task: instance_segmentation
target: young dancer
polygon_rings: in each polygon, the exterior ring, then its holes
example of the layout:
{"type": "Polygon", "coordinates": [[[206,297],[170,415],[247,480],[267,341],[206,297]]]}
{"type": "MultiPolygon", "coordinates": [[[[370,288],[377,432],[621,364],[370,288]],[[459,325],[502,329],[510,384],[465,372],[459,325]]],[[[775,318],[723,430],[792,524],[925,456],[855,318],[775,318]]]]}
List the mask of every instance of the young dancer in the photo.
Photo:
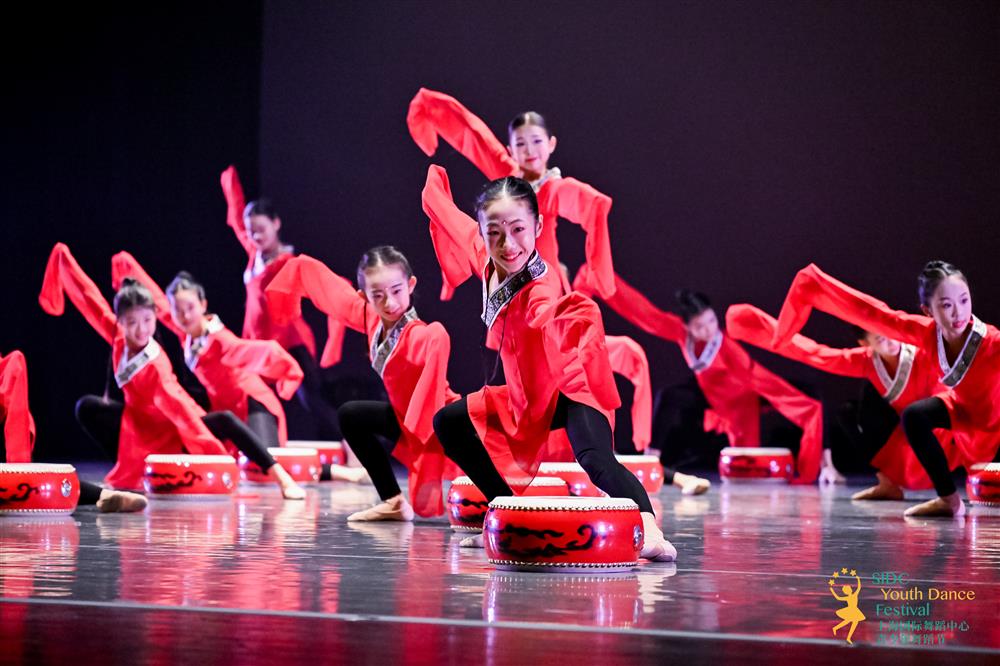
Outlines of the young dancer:
{"type": "MultiPolygon", "coordinates": [[[[739,304],[730,307],[726,314],[727,331],[734,339],[749,343],[832,374],[865,379],[878,391],[879,401],[887,405],[884,409],[862,405],[855,441],[864,457],[877,471],[878,484],[854,494],[852,500],[902,500],[905,489],[924,489],[932,487],[930,480],[907,443],[898,415],[912,403],[932,395],[938,387],[938,374],[934,359],[924,350],[913,345],[865,331],[860,331],[861,346],[848,349],[831,348],[797,333],[782,348],[771,347],[778,321],[753,305],[739,304]]],[[[949,439],[946,451],[950,470],[959,464],[958,452],[949,439]]]]}
{"type": "Polygon", "coordinates": [[[185,363],[207,390],[212,411],[230,411],[246,424],[268,446],[283,446],[287,440],[285,413],[275,393],[268,384],[274,383],[279,396],[286,400],[292,398],[304,375],[295,360],[274,340],[243,340],[229,330],[215,314],[209,314],[204,287],[185,271],[180,273],[170,282],[165,294],[130,253],[121,252],[112,257],[112,284],[117,290],[125,277],[130,277],[138,281],[152,293],[159,322],[178,336],[183,346],[185,363]]]}
{"type": "MultiPolygon", "coordinates": [[[[28,382],[26,362],[22,352],[15,350],[6,356],[0,355],[0,422],[4,423],[0,435],[0,462],[15,463],[31,463],[35,437],[35,425],[28,405],[28,382]]],[[[139,494],[102,488],[98,485],[81,479],[79,506],[96,505],[101,512],[141,512],[147,505],[146,498],[139,494]]]]}
{"type": "Polygon", "coordinates": [[[182,389],[158,343],[152,338],[156,324],[155,304],[151,293],[132,278],[125,278],[115,297],[113,310],[64,244],[59,243],[53,249],[48,261],[39,301],[45,312],[57,316],[64,313],[66,295],[96,331],[111,345],[116,383],[123,389],[125,402],[116,408],[121,412],[120,430],[116,439],[100,442],[118,461],[105,480],[114,488],[137,488],[140,484],[146,455],[153,453],[225,454],[226,450],[218,438],[229,440],[277,483],[286,499],[303,499],[305,493],[267,451],[266,445],[242,422],[230,412],[205,413],[182,389]]]}
{"type": "Polygon", "coordinates": [[[912,402],[902,413],[902,426],[912,450],[932,481],[938,497],[907,509],[906,516],[954,516],[964,514],[965,508],[951,477],[948,458],[934,431],[938,429],[951,429],[962,462],[965,466],[994,460],[1000,445],[1000,331],[978,319],[972,312],[971,288],[964,274],[954,266],[942,261],[930,261],[918,275],[918,296],[924,316],[893,310],[884,303],[850,287],[828,275],[812,264],[798,272],[782,307],[773,342],[776,347],[784,347],[807,321],[812,309],[816,308],[875,333],[909,344],[937,359],[941,388],[934,396],[912,402]]]}
{"type": "MultiPolygon", "coordinates": [[[[227,203],[227,222],[248,255],[248,264],[243,275],[247,296],[242,338],[249,340],[275,340],[290,353],[305,374],[296,395],[300,402],[315,418],[320,438],[328,440],[338,440],[342,438],[337,422],[336,411],[323,395],[321,374],[315,358],[316,346],[312,331],[301,315],[288,322],[275,322],[268,311],[265,290],[268,284],[287,262],[294,257],[294,248],[281,242],[280,236],[282,222],[271,202],[266,199],[259,199],[246,205],[243,191],[235,166],[230,166],[221,175],[220,180],[227,203]]],[[[328,339],[320,363],[325,368],[340,361],[344,330],[337,322],[330,321],[328,329],[328,339]]]]}
{"type": "MultiPolygon", "coordinates": [[[[760,446],[760,399],[764,398],[787,419],[803,430],[797,460],[797,483],[812,483],[818,477],[822,447],[822,410],[820,402],[807,396],[753,360],[742,347],[720,329],[716,315],[707,298],[700,294],[683,291],[678,293],[681,316],[660,310],[634,288],[616,275],[614,295],[604,300],[609,307],[631,323],[649,333],[673,342],[680,347],[685,360],[695,375],[704,402],[712,411],[705,411],[705,429],[725,432],[731,445],[747,447],[760,446]]],[[[593,293],[589,268],[584,264],[574,282],[574,288],[587,293],[593,293]]],[[[663,455],[667,454],[669,442],[664,447],[663,455]]]]}
{"type": "MultiPolygon", "coordinates": [[[[652,560],[674,560],[677,554],[656,523],[648,496],[638,479],[615,459],[613,449],[613,412],[620,404],[610,366],[599,309],[593,301],[575,292],[564,296],[557,266],[549,267],[536,250],[536,240],[543,228],[534,191],[525,180],[509,177],[490,182],[480,194],[476,206],[478,223],[459,211],[452,201],[445,171],[432,165],[423,194],[423,202],[433,227],[448,235],[455,247],[466,247],[466,261],[483,267],[483,320],[487,327],[487,345],[498,351],[507,385],[485,387],[441,409],[434,418],[434,429],[447,455],[461,467],[489,500],[522,489],[532,480],[550,431],[565,428],[575,456],[597,487],[612,496],[633,499],[640,508],[645,534],[642,556],[652,560]]],[[[482,534],[467,539],[465,545],[482,546],[482,534]]]]}
{"type": "Polygon", "coordinates": [[[372,367],[383,381],[389,401],[350,401],[338,408],[341,427],[349,445],[369,475],[382,501],[374,507],[348,516],[348,521],[412,520],[415,512],[423,517],[437,515],[443,512],[441,480],[455,477],[455,468],[445,457],[432,428],[432,418],[439,408],[459,398],[448,386],[447,373],[450,339],[442,324],[420,321],[410,300],[417,281],[405,256],[392,246],[378,246],[364,253],[357,271],[358,289],[317,260],[303,254],[287,262],[266,289],[273,318],[280,321],[292,320],[300,314],[301,298],[309,298],[315,306],[342,325],[366,334],[372,367]],[[378,440],[379,435],[396,443],[392,454],[408,468],[411,505],[403,495],[392,469],[390,459],[378,440]]]}
{"type": "MultiPolygon", "coordinates": [[[[439,92],[421,88],[410,104],[407,121],[411,135],[419,147],[430,157],[436,152],[439,135],[491,179],[517,175],[528,181],[536,192],[540,215],[545,221],[535,246],[541,257],[553,269],[560,263],[556,227],[560,216],[581,226],[586,234],[585,247],[586,260],[594,272],[594,289],[603,296],[610,296],[614,290],[614,275],[608,228],[608,216],[612,202],[611,198],[577,179],[562,177],[560,170],[549,166],[549,159],[557,144],[556,137],[549,132],[546,121],[540,114],[530,111],[518,114],[508,125],[506,148],[489,130],[485,123],[452,97],[439,92]]],[[[444,281],[441,298],[447,301],[456,287],[473,275],[478,275],[482,267],[468,264],[465,246],[437,246],[447,241],[447,235],[431,229],[439,256],[449,256],[448,266],[442,266],[444,281]]],[[[570,292],[569,279],[558,273],[563,293],[570,292]]]]}

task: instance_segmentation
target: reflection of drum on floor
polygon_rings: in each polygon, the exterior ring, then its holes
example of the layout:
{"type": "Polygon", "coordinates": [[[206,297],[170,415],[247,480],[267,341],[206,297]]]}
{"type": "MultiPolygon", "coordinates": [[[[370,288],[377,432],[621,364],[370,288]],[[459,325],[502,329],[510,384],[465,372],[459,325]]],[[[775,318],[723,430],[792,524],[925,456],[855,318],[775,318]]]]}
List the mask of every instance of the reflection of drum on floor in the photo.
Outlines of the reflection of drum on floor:
{"type": "Polygon", "coordinates": [[[500,569],[558,572],[574,571],[591,572],[628,571],[636,566],[644,537],[639,509],[634,500],[619,498],[565,497],[521,497],[498,498],[492,501],[485,521],[483,539],[488,560],[500,569]]]}
{"type": "Polygon", "coordinates": [[[975,505],[994,507],[1000,507],[1000,463],[979,463],[972,466],[969,470],[966,485],[967,494],[970,502],[975,505]]]}
{"type": "Polygon", "coordinates": [[[0,552],[3,574],[0,578],[0,597],[24,598],[34,596],[62,596],[77,575],[77,556],[79,545],[79,527],[75,518],[70,516],[46,514],[22,518],[12,517],[0,518],[0,552]]]}
{"type": "MultiPolygon", "coordinates": [[[[282,466],[296,482],[301,484],[318,482],[321,469],[319,454],[315,448],[272,447],[267,450],[282,466]]],[[[242,480],[252,483],[264,484],[273,482],[257,465],[241,454],[239,458],[239,465],[242,480]]]]}
{"type": "Polygon", "coordinates": [[[236,460],[229,455],[181,455],[153,454],[146,457],[143,481],[146,492],[152,497],[158,499],[187,500],[227,499],[236,487],[240,477],[236,460]]]}
{"type": "Polygon", "coordinates": [[[562,479],[568,485],[570,494],[577,496],[590,497],[606,497],[607,495],[593,484],[588,475],[579,463],[573,462],[542,462],[539,467],[535,478],[544,477],[553,477],[562,479]]]}
{"type": "MultiPolygon", "coordinates": [[[[460,476],[453,481],[447,497],[447,507],[449,521],[453,531],[463,531],[480,532],[488,509],[488,503],[485,497],[467,476],[460,476]]],[[[535,477],[521,496],[569,496],[568,486],[562,479],[554,477],[535,477]]]]}
{"type": "Polygon", "coordinates": [[[721,451],[719,461],[719,473],[724,482],[762,482],[787,483],[792,479],[794,467],[794,458],[791,451],[786,448],[747,447],[727,447],[721,451]]]}
{"type": "Polygon", "coordinates": [[[80,495],[80,483],[75,469],[72,465],[60,464],[26,463],[1,463],[0,468],[0,516],[67,515],[75,511],[80,495]]]}
{"type": "Polygon", "coordinates": [[[590,575],[570,574],[503,572],[495,571],[490,573],[484,595],[483,619],[489,622],[505,621],[528,622],[551,622],[563,617],[580,618],[585,624],[601,627],[633,627],[640,621],[643,612],[639,577],[634,573],[602,575],[598,572],[590,575]]]}
{"type": "Polygon", "coordinates": [[[664,482],[663,468],[657,456],[639,455],[616,455],[617,460],[638,478],[648,493],[655,494],[662,489],[664,482]]]}

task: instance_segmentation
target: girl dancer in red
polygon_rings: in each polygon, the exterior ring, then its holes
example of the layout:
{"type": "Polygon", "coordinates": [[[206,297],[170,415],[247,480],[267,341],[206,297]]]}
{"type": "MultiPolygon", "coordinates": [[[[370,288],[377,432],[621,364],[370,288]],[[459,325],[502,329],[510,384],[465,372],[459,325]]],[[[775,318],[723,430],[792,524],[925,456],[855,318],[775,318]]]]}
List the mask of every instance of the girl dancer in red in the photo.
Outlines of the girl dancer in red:
{"type": "MultiPolygon", "coordinates": [[[[787,382],[755,362],[741,346],[721,331],[714,311],[704,296],[688,292],[680,293],[683,317],[659,309],[616,274],[614,295],[604,300],[614,311],[641,329],[675,343],[679,346],[711,410],[705,414],[706,430],[715,429],[726,433],[732,446],[760,447],[760,398],[764,398],[784,416],[803,431],[797,459],[798,483],[813,483],[818,476],[822,446],[822,411],[820,402],[803,394],[787,382]]],[[[574,288],[587,293],[593,293],[591,273],[585,264],[574,281],[574,288]]]]}
{"type": "MultiPolygon", "coordinates": [[[[16,350],[5,356],[0,355],[0,422],[4,423],[0,435],[0,461],[10,463],[31,463],[35,435],[35,426],[28,404],[28,380],[25,356],[16,350]]],[[[79,505],[96,505],[101,512],[132,512],[141,511],[148,505],[144,496],[134,493],[105,489],[91,482],[80,480],[80,492],[79,505]]]]}
{"type": "Polygon", "coordinates": [[[902,425],[911,448],[931,479],[938,497],[910,508],[905,513],[911,516],[954,516],[964,514],[965,508],[951,477],[948,458],[935,433],[936,429],[951,429],[962,462],[967,466],[995,459],[1000,441],[1000,331],[978,319],[972,312],[971,290],[963,272],[943,261],[932,261],[925,266],[918,278],[918,295],[925,317],[894,310],[883,303],[838,281],[811,264],[797,274],[779,316],[774,342],[776,347],[785,346],[807,321],[812,309],[816,308],[878,334],[910,344],[937,359],[941,387],[934,396],[914,401],[902,411],[902,425]]]}
{"type": "Polygon", "coordinates": [[[168,286],[164,294],[132,255],[121,251],[112,258],[112,286],[117,289],[127,276],[136,279],[152,293],[159,321],[178,336],[183,346],[185,363],[206,389],[212,411],[230,411],[247,424],[254,433],[269,446],[283,446],[287,440],[285,413],[278,398],[268,384],[273,382],[281,398],[289,400],[300,385],[303,374],[295,360],[274,340],[243,340],[226,328],[217,316],[209,313],[204,287],[186,272],[179,273],[168,286]]]}
{"type": "MultiPolygon", "coordinates": [[[[642,556],[653,560],[674,560],[677,552],[657,526],[647,493],[637,479],[615,459],[613,451],[613,412],[620,404],[609,363],[600,313],[594,302],[574,292],[564,296],[557,266],[549,267],[536,250],[536,239],[542,230],[536,196],[528,181],[509,177],[490,182],[477,199],[478,224],[453,206],[444,170],[432,166],[423,195],[424,207],[437,231],[448,236],[455,247],[465,247],[465,261],[483,267],[483,320],[488,329],[486,345],[498,351],[507,385],[487,386],[441,409],[434,418],[434,429],[447,455],[463,469],[488,500],[526,488],[538,468],[539,456],[551,431],[565,428],[575,455],[596,486],[612,496],[634,499],[642,513],[645,535],[642,556]]],[[[482,534],[466,540],[465,545],[482,546],[482,534]]],[[[438,261],[452,260],[447,254],[438,261]]]]}
{"type": "MultiPolygon", "coordinates": [[[[586,259],[594,273],[595,290],[604,297],[614,292],[613,270],[608,229],[608,216],[612,202],[611,198],[579,180],[562,177],[559,169],[549,167],[549,159],[557,144],[556,136],[549,134],[545,120],[540,114],[530,111],[519,114],[508,125],[508,142],[506,148],[489,130],[486,124],[449,95],[422,88],[411,102],[407,118],[409,130],[417,145],[430,157],[436,152],[439,135],[468,159],[490,179],[517,175],[528,181],[536,192],[542,228],[536,244],[540,257],[552,268],[559,264],[556,230],[559,216],[580,225],[586,233],[585,249],[586,259]]],[[[468,264],[465,247],[450,245],[439,248],[439,253],[452,258],[443,268],[444,284],[441,297],[447,301],[457,286],[473,275],[478,275],[482,267],[468,264]]],[[[570,290],[569,280],[557,273],[564,294],[570,290]]],[[[447,236],[432,230],[436,245],[447,241],[447,236]]]]}
{"type": "Polygon", "coordinates": [[[279,485],[285,499],[302,499],[306,494],[269,454],[264,443],[230,412],[205,413],[180,386],[165,355],[153,337],[156,324],[155,304],[151,293],[132,278],[126,278],[115,297],[113,312],[91,279],[86,275],[66,246],[60,243],[54,247],[49,259],[39,300],[44,311],[57,316],[63,314],[67,295],[96,331],[111,345],[115,379],[125,395],[118,441],[101,442],[118,460],[106,478],[108,485],[119,488],[134,488],[140,485],[145,457],[152,453],[225,454],[226,450],[217,437],[230,441],[279,485]]]}
{"type": "Polygon", "coordinates": [[[441,480],[455,477],[454,467],[445,457],[433,431],[432,418],[438,409],[459,398],[449,387],[446,374],[451,340],[441,323],[426,323],[419,319],[410,299],[417,281],[405,256],[391,246],[378,246],[365,253],[357,269],[358,289],[315,259],[304,255],[289,260],[266,288],[272,314],[277,321],[287,321],[299,316],[303,296],[339,324],[367,335],[372,367],[382,377],[389,401],[349,401],[338,409],[341,427],[349,445],[370,476],[382,502],[375,507],[349,515],[348,521],[412,520],[415,512],[423,517],[437,515],[443,512],[441,480]],[[412,508],[403,495],[391,468],[391,461],[376,436],[397,442],[392,454],[409,469],[409,486],[412,508]]]}
{"type": "MultiPolygon", "coordinates": [[[[774,352],[832,374],[865,379],[876,389],[883,400],[891,406],[890,417],[882,416],[882,409],[876,419],[866,419],[861,435],[861,447],[866,458],[877,470],[878,484],[851,496],[856,500],[901,500],[904,496],[903,489],[924,489],[932,487],[930,480],[907,443],[897,414],[916,401],[933,395],[938,385],[936,362],[926,351],[910,344],[868,332],[864,334],[862,346],[849,349],[834,349],[796,333],[784,347],[772,348],[777,320],[752,305],[732,305],[726,314],[727,332],[734,338],[774,352]]],[[[946,450],[949,468],[959,465],[958,452],[949,440],[946,450]]]]}
{"type": "MultiPolygon", "coordinates": [[[[304,376],[297,395],[302,405],[315,417],[320,437],[327,440],[341,440],[341,434],[336,418],[336,411],[322,395],[322,377],[315,359],[316,347],[312,331],[301,316],[284,323],[275,322],[268,311],[265,293],[266,287],[286,262],[294,257],[294,248],[281,242],[279,234],[283,223],[268,199],[259,199],[244,205],[245,198],[235,167],[231,166],[221,174],[221,184],[227,203],[227,222],[248,255],[248,264],[243,275],[247,296],[242,338],[249,340],[275,340],[290,353],[303,371],[304,376]]],[[[339,363],[343,337],[343,328],[334,322],[330,323],[328,339],[320,364],[325,367],[339,363]]]]}

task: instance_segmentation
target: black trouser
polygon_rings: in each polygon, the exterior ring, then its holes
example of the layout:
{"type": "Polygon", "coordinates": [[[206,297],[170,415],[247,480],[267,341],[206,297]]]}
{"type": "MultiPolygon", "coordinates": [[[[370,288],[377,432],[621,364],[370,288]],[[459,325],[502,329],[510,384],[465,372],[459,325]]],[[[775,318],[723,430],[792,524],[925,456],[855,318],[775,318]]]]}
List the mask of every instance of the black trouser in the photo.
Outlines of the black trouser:
{"type": "MultiPolygon", "coordinates": [[[[551,426],[552,430],[566,428],[569,440],[577,460],[597,487],[612,497],[630,498],[638,504],[640,511],[652,513],[652,507],[648,496],[640,481],[615,458],[613,448],[613,434],[607,418],[596,409],[571,400],[560,394],[551,426]]],[[[513,495],[512,491],[491,460],[487,451],[477,434],[468,413],[467,400],[464,398],[439,410],[434,416],[434,429],[445,452],[468,476],[489,501],[498,496],[513,495]]]]}
{"type": "MultiPolygon", "coordinates": [[[[76,417],[83,430],[100,446],[111,459],[117,459],[118,455],[121,421],[124,405],[118,401],[108,400],[98,396],[89,395],[81,398],[76,404],[76,417]]],[[[220,440],[228,440],[250,460],[256,464],[265,472],[276,462],[268,452],[264,441],[230,411],[208,413],[202,419],[209,431],[220,440]]]]}
{"type": "Polygon", "coordinates": [[[378,435],[395,443],[402,434],[391,404],[379,401],[350,401],[342,405],[338,410],[339,423],[344,436],[352,450],[368,473],[381,499],[387,500],[400,494],[401,490],[395,477],[389,456],[378,439],[378,435]]]}
{"type": "Polygon", "coordinates": [[[304,345],[299,345],[288,349],[289,354],[298,362],[303,372],[303,380],[296,394],[300,403],[315,419],[320,439],[338,441],[343,438],[334,406],[323,396],[322,383],[322,378],[319,367],[314,357],[304,345]]]}
{"type": "MultiPolygon", "coordinates": [[[[718,453],[728,444],[725,436],[704,431],[704,413],[710,406],[693,374],[688,380],[665,388],[658,392],[654,409],[651,448],[660,450],[660,460],[668,474],[671,468],[683,466],[691,463],[716,466],[718,453]]],[[[670,479],[665,477],[665,483],[672,483],[670,479]]]]}
{"type": "Polygon", "coordinates": [[[859,458],[869,464],[885,445],[900,421],[900,417],[895,410],[870,383],[864,382],[858,401],[850,401],[841,406],[837,414],[837,420],[859,458]]]}
{"type": "Polygon", "coordinates": [[[280,447],[278,424],[277,417],[273,414],[261,403],[251,397],[248,397],[248,411],[247,426],[257,437],[269,447],[280,447]]]}

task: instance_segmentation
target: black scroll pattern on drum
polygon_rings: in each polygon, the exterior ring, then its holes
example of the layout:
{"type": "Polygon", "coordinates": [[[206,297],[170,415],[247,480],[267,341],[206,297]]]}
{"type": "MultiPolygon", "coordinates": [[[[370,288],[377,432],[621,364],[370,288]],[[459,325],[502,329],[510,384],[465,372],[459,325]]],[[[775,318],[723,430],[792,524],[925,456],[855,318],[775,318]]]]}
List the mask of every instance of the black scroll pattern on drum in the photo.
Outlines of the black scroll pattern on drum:
{"type": "MultiPolygon", "coordinates": [[[[594,544],[597,534],[593,526],[585,523],[578,528],[577,533],[582,537],[586,535],[588,539],[582,543],[575,539],[562,545],[558,545],[550,542],[541,547],[519,550],[511,547],[512,537],[501,538],[497,545],[499,551],[511,557],[520,559],[525,558],[552,557],[566,554],[572,551],[578,551],[589,550],[594,544]]],[[[536,530],[509,524],[502,529],[498,529],[487,526],[486,529],[497,534],[511,534],[523,537],[532,536],[544,541],[547,537],[557,538],[563,537],[564,533],[552,530],[536,530]]]]}
{"type": "MultiPolygon", "coordinates": [[[[181,480],[174,482],[167,482],[154,485],[152,489],[156,492],[170,492],[182,488],[192,487],[197,481],[201,481],[203,477],[191,470],[186,470],[183,475],[181,480]]],[[[146,476],[153,478],[173,479],[177,477],[170,473],[151,473],[146,476]]]]}
{"type": "MultiPolygon", "coordinates": [[[[5,497],[0,495],[0,505],[18,503],[27,501],[32,494],[37,494],[40,492],[39,488],[24,481],[17,486],[17,493],[5,497]]],[[[5,488],[0,488],[0,493],[5,493],[9,491],[5,488]]]]}

